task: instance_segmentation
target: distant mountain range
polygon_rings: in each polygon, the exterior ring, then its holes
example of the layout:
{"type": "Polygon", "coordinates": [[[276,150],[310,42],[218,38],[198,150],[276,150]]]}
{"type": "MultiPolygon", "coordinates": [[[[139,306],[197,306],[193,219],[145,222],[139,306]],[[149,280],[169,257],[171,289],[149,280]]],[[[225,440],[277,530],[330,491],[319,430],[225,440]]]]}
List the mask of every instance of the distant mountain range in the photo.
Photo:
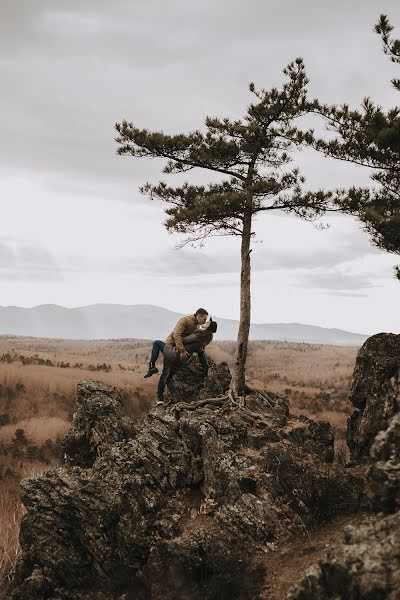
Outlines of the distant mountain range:
{"type": "MultiPolygon", "coordinates": [[[[173,328],[181,314],[154,305],[133,305],[99,304],[84,307],[70,308],[49,304],[29,308],[13,307],[15,306],[0,307],[0,334],[11,334],[25,336],[72,339],[106,339],[125,338],[164,339],[173,328]]],[[[296,323],[285,323],[269,324],[251,324],[250,340],[279,340],[340,345],[361,345],[369,336],[340,330],[296,323]]],[[[236,340],[238,321],[215,317],[219,327],[215,339],[224,340],[236,340]]]]}

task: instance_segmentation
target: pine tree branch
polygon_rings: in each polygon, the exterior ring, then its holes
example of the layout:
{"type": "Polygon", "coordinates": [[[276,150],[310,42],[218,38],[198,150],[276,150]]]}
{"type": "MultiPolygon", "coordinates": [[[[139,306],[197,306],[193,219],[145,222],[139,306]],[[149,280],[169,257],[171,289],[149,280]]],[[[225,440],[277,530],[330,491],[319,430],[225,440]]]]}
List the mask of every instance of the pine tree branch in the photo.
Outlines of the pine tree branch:
{"type": "Polygon", "coordinates": [[[243,177],[240,173],[226,169],[220,168],[206,163],[202,163],[181,158],[175,157],[171,154],[163,152],[160,152],[151,156],[158,158],[162,157],[168,159],[183,165],[187,165],[193,168],[201,168],[225,174],[231,177],[245,181],[245,177],[243,177]]]}

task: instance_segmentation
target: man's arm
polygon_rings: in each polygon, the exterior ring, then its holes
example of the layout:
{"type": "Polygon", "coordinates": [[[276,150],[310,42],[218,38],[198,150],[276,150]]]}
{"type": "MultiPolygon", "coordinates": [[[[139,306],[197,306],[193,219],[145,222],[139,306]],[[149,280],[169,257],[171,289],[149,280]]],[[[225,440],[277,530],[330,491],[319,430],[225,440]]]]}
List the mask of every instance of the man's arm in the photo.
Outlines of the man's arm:
{"type": "Polygon", "coordinates": [[[176,345],[177,350],[181,353],[185,352],[185,349],[182,340],[182,336],[184,332],[185,328],[187,324],[187,317],[182,317],[177,323],[172,334],[176,345]]]}

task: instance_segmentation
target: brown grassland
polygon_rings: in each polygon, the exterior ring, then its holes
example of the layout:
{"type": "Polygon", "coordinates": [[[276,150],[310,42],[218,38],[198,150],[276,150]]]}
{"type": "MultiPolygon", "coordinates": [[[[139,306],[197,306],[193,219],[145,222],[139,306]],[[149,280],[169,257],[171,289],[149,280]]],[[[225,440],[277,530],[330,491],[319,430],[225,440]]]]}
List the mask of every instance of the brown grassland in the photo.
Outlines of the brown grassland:
{"type": "MultiPolygon", "coordinates": [[[[78,340],[44,339],[12,336],[0,336],[0,587],[10,577],[19,553],[18,539],[19,525],[24,510],[19,497],[19,481],[24,477],[37,475],[54,464],[60,464],[62,460],[61,438],[67,430],[74,411],[76,385],[82,379],[97,378],[121,390],[127,412],[134,420],[141,420],[154,403],[157,378],[143,379],[149,357],[150,341],[129,339],[84,341],[78,340]]],[[[344,437],[347,417],[353,411],[347,399],[358,348],[270,341],[250,341],[247,371],[248,382],[251,386],[269,390],[289,398],[291,412],[330,422],[335,430],[337,460],[344,462],[348,456],[344,437]]],[[[207,354],[217,362],[225,361],[232,365],[235,343],[214,341],[207,354]]]]}

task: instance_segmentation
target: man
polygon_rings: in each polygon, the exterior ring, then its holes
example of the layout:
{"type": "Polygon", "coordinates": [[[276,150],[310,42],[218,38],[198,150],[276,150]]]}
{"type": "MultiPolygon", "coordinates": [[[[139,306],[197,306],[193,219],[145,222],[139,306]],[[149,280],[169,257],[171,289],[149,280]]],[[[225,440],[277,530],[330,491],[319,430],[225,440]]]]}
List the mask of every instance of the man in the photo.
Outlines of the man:
{"type": "MultiPolygon", "coordinates": [[[[148,371],[144,377],[146,378],[158,373],[156,362],[160,352],[163,352],[166,345],[175,348],[180,361],[185,361],[189,356],[189,352],[185,349],[182,338],[194,333],[200,326],[206,323],[208,315],[208,311],[203,308],[199,308],[194,315],[190,315],[180,318],[174,329],[165,341],[157,340],[153,343],[152,352],[148,371]]],[[[157,391],[157,404],[163,403],[163,397],[165,386],[167,386],[172,397],[175,393],[175,386],[173,380],[173,375],[177,368],[172,368],[171,361],[164,356],[164,366],[160,378],[157,391]]],[[[208,369],[208,364],[202,344],[197,351],[204,374],[207,375],[208,369]]]]}

